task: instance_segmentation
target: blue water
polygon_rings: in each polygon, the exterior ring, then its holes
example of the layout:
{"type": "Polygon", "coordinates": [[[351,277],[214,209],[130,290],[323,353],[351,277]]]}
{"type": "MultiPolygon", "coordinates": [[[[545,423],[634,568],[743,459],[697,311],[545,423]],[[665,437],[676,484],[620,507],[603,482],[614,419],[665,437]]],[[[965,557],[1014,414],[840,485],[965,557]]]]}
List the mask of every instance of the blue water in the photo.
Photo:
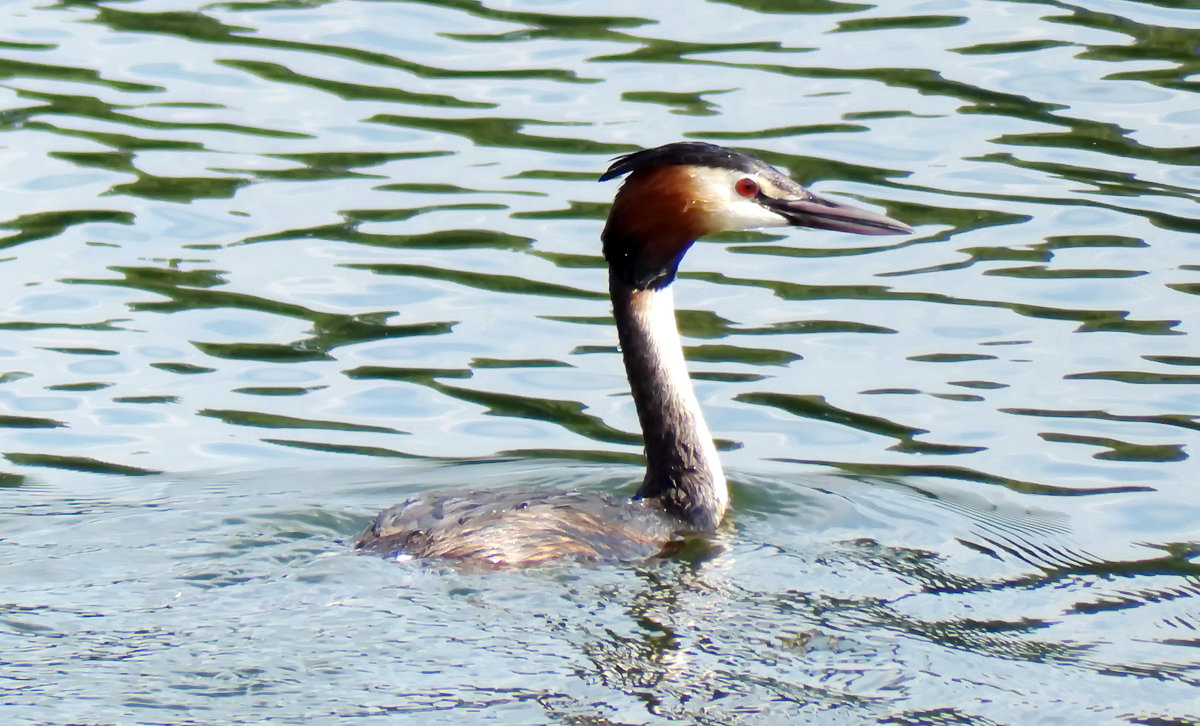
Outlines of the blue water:
{"type": "Polygon", "coordinates": [[[1200,439],[1200,113],[1196,95],[1200,15],[1185,2],[673,2],[239,2],[194,6],[157,2],[0,3],[0,266],[8,292],[0,324],[0,715],[6,724],[429,723],[1200,724],[1200,473],[1194,456],[1200,439]],[[633,491],[641,447],[612,327],[598,237],[616,183],[595,183],[613,155],[680,139],[707,140],[753,151],[819,192],[888,213],[917,229],[913,236],[872,238],[804,230],[719,236],[690,251],[675,291],[690,368],[732,481],[734,515],[709,545],[664,563],[489,572],[352,555],[349,543],[375,512],[421,490],[514,485],[633,491]]]}

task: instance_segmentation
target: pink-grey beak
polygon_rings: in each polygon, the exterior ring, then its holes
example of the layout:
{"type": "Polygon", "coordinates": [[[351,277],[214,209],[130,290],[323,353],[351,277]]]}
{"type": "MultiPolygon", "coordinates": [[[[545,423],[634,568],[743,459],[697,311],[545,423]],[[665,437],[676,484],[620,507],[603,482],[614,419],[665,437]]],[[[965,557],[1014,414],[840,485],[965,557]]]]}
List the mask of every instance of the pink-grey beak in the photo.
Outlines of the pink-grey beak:
{"type": "Polygon", "coordinates": [[[912,233],[913,229],[905,223],[880,214],[818,196],[804,189],[802,195],[780,199],[764,196],[760,197],[760,203],[787,219],[792,225],[867,235],[902,234],[912,233]]]}

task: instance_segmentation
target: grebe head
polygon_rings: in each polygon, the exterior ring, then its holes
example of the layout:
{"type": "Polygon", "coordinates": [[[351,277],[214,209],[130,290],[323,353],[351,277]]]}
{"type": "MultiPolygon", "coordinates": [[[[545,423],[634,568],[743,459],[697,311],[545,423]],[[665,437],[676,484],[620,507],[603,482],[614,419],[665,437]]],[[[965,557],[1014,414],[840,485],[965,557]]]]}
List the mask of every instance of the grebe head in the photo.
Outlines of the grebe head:
{"type": "Polygon", "coordinates": [[[636,289],[659,289],[671,283],[683,254],[698,237],[719,232],[783,226],[800,226],[871,235],[911,233],[911,227],[889,217],[818,196],[766,163],[746,153],[702,142],[679,142],[620,156],[600,178],[600,182],[630,174],[616,195],[603,235],[605,257],[616,275],[636,289]]]}

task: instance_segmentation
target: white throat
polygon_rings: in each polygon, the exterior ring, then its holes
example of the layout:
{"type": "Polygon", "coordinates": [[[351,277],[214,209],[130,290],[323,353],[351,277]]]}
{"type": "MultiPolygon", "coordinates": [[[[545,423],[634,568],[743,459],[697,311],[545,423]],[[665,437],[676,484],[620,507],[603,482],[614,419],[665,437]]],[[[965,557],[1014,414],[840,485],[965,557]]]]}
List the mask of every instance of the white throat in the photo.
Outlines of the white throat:
{"type": "Polygon", "coordinates": [[[676,324],[672,293],[669,286],[660,290],[634,290],[612,275],[610,286],[623,356],[646,442],[647,473],[638,497],[660,499],[667,508],[674,511],[698,529],[712,529],[721,521],[728,504],[727,485],[712,437],[704,419],[688,373],[676,324]]]}

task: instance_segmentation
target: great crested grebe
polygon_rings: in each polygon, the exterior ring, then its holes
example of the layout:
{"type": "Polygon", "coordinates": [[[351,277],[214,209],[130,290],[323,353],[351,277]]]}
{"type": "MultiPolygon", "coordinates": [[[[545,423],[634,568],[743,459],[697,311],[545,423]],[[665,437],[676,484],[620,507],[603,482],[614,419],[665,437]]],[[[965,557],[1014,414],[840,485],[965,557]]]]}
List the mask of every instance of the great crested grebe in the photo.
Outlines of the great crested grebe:
{"type": "Polygon", "coordinates": [[[871,235],[910,233],[912,228],[888,217],[819,197],[759,159],[739,151],[701,142],[680,142],[619,156],[599,181],[629,175],[617,193],[601,237],[609,272],[609,287],[620,346],[645,441],[646,474],[633,499],[581,492],[475,491],[445,494],[427,493],[381,512],[356,541],[356,548],[393,556],[460,558],[500,565],[531,565],[555,559],[642,559],[669,551],[686,537],[714,532],[729,505],[726,480],[688,375],[677,329],[670,286],[682,257],[698,237],[718,232],[782,226],[800,226],[871,235]]]}

